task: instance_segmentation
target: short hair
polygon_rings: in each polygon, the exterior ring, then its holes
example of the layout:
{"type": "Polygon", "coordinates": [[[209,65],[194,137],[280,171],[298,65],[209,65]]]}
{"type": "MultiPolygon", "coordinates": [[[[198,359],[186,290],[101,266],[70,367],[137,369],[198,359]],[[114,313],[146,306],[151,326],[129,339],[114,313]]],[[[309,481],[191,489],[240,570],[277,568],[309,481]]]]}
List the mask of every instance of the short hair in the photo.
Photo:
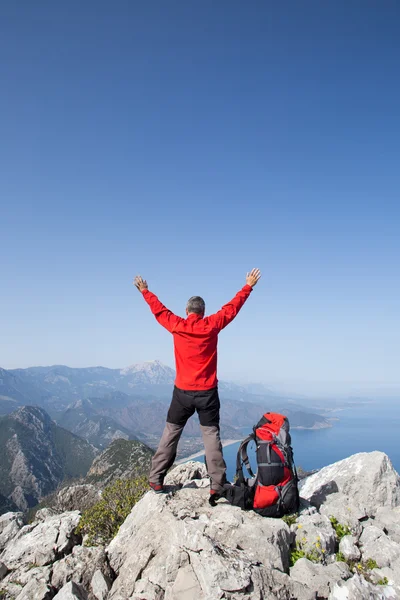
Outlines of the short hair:
{"type": "Polygon", "coordinates": [[[187,309],[188,313],[203,314],[205,313],[205,303],[203,299],[201,297],[197,296],[193,296],[188,300],[187,305],[187,309]]]}

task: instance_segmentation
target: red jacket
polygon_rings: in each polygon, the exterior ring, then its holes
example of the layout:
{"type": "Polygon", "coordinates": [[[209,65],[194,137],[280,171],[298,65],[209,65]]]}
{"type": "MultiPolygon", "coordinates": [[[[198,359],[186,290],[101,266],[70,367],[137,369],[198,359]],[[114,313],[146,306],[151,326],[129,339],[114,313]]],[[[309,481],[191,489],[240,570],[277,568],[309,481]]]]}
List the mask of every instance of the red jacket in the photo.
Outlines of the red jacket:
{"type": "Polygon", "coordinates": [[[148,290],[143,290],[143,296],[150,307],[158,322],[174,335],[174,346],[176,366],[176,376],[175,385],[182,390],[208,390],[217,386],[217,345],[219,332],[234,319],[252,291],[252,286],[245,285],[230,302],[225,305],[216,314],[205,317],[192,313],[185,319],[175,315],[163,305],[155,295],[148,290]]]}

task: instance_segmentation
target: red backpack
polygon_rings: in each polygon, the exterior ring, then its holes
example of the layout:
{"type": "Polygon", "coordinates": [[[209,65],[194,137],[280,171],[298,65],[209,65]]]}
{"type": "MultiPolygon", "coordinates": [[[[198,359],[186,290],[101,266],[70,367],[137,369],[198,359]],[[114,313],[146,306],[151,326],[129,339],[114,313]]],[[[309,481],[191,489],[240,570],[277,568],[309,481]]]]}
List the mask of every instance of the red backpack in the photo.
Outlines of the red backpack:
{"type": "Polygon", "coordinates": [[[298,479],[293,457],[293,451],[291,445],[290,426],[287,418],[280,414],[268,412],[264,414],[253,430],[253,433],[243,440],[238,450],[236,480],[234,485],[226,484],[223,496],[232,504],[240,507],[245,510],[252,509],[262,516],[273,517],[278,517],[298,511],[299,505],[298,479]],[[255,476],[251,468],[247,452],[247,446],[250,441],[254,441],[256,445],[257,471],[255,476]],[[245,478],[243,471],[243,464],[246,468],[251,478],[245,478]]]}

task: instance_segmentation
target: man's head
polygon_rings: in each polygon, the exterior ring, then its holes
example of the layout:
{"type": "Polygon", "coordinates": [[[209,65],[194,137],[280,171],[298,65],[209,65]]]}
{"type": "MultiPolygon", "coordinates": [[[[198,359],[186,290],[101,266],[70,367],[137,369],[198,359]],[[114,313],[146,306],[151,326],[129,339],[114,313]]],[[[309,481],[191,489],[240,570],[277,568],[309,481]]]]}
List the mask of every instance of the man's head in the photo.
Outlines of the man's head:
{"type": "Polygon", "coordinates": [[[197,296],[193,296],[188,300],[186,308],[186,314],[188,315],[192,313],[198,314],[200,315],[204,315],[205,311],[205,303],[203,299],[201,297],[197,296]]]}

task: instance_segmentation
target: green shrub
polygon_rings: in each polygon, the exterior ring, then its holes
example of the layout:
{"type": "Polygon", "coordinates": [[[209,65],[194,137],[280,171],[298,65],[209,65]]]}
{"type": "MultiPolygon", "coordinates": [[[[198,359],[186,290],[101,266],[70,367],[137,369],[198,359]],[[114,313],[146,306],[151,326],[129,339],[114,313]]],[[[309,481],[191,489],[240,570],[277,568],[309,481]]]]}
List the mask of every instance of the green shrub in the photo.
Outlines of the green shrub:
{"type": "Polygon", "coordinates": [[[345,557],[342,552],[338,551],[336,554],[336,561],[341,562],[347,562],[345,557]]]}
{"type": "Polygon", "coordinates": [[[331,524],[335,531],[339,541],[345,536],[351,534],[351,530],[350,529],[347,525],[343,525],[340,523],[338,521],[334,516],[331,516],[330,519],[331,524]]]}
{"type": "Polygon", "coordinates": [[[298,517],[298,515],[297,513],[293,513],[293,514],[283,516],[282,519],[289,527],[295,523],[298,517]]]}
{"type": "Polygon", "coordinates": [[[384,585],[382,586],[388,585],[388,579],[386,576],[384,577],[377,582],[378,585],[384,585]]]}
{"type": "Polygon", "coordinates": [[[377,563],[374,559],[369,558],[365,561],[364,565],[366,569],[371,570],[375,568],[378,568],[378,564],[377,563]]]}
{"type": "Polygon", "coordinates": [[[306,558],[312,562],[325,564],[325,555],[326,551],[321,546],[320,538],[318,538],[311,549],[305,550],[303,545],[307,543],[305,536],[301,540],[296,542],[296,546],[291,549],[289,558],[290,566],[293,566],[298,559],[302,558],[306,558]]]}
{"type": "Polygon", "coordinates": [[[290,559],[290,566],[292,567],[296,562],[298,560],[301,558],[306,557],[306,553],[302,549],[297,546],[296,547],[296,548],[291,549],[290,554],[289,561],[290,559]]]}
{"type": "Polygon", "coordinates": [[[79,524],[76,530],[77,534],[87,535],[87,545],[98,545],[107,544],[118,532],[119,528],[125,520],[131,511],[132,507],[136,504],[148,489],[147,479],[143,476],[135,479],[119,479],[104,489],[101,500],[83,513],[79,524]]]}

